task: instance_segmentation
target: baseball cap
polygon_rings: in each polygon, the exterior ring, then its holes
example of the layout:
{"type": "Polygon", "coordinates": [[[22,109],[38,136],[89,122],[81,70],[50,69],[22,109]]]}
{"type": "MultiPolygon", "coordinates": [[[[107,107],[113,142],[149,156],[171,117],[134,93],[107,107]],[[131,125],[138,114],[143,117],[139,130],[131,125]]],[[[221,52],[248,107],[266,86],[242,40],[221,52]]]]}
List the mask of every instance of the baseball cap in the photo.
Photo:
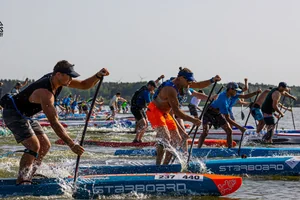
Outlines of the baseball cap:
{"type": "Polygon", "coordinates": [[[279,87],[287,88],[287,83],[285,82],[280,82],[278,86],[279,87]]]}
{"type": "Polygon", "coordinates": [[[189,81],[194,82],[196,81],[194,77],[193,78],[193,73],[191,72],[187,72],[183,70],[179,71],[177,78],[178,77],[183,76],[185,78],[189,81]]]}
{"type": "Polygon", "coordinates": [[[151,80],[146,84],[149,85],[150,85],[156,88],[157,88],[157,86],[155,82],[156,81],[151,80]]]}
{"type": "Polygon", "coordinates": [[[237,83],[233,82],[229,82],[226,87],[228,89],[233,89],[237,91],[242,91],[239,87],[239,85],[237,83]]]}
{"type": "Polygon", "coordinates": [[[81,75],[76,72],[75,72],[74,68],[74,64],[70,64],[68,61],[64,60],[60,61],[55,65],[55,66],[53,70],[53,72],[58,72],[66,74],[74,78],[78,77],[79,76],[81,75]]]}

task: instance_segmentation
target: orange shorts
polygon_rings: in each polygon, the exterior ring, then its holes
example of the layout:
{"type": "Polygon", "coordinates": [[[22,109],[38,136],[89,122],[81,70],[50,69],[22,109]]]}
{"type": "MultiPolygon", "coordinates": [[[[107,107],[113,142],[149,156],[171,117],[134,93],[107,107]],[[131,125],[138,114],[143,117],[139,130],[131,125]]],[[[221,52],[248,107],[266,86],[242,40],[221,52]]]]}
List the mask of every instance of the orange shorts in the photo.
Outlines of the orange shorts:
{"type": "Polygon", "coordinates": [[[150,102],[150,104],[148,106],[147,112],[146,112],[148,119],[149,120],[151,124],[153,129],[160,127],[167,126],[168,130],[176,130],[177,128],[176,122],[174,120],[172,116],[168,113],[164,113],[159,110],[153,102],[150,102]]]}

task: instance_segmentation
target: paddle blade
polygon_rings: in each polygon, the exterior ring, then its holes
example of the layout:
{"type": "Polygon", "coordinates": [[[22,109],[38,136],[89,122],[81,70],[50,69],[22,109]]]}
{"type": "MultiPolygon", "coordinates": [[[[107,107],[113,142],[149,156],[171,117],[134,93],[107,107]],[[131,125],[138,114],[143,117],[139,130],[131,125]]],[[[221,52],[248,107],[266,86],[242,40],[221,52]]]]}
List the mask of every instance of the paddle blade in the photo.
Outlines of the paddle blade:
{"type": "Polygon", "coordinates": [[[245,119],[245,115],[242,111],[241,113],[241,119],[244,120],[245,119]]]}

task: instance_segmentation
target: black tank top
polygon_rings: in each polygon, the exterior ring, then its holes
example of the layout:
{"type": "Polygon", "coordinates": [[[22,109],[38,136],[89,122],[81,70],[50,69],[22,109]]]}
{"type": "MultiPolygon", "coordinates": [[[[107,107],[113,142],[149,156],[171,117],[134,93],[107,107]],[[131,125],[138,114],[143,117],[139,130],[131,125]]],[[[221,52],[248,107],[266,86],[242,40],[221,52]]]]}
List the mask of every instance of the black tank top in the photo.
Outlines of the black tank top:
{"type": "Polygon", "coordinates": [[[273,88],[268,94],[265,100],[262,105],[261,109],[263,113],[270,114],[274,113],[275,111],[273,107],[273,103],[272,94],[276,91],[278,91],[278,88],[273,88]]]}
{"type": "Polygon", "coordinates": [[[56,102],[57,97],[60,93],[62,89],[62,86],[57,89],[55,94],[53,94],[50,80],[52,73],[50,73],[45,75],[41,78],[35,82],[31,84],[26,88],[23,90],[18,94],[13,96],[17,109],[24,115],[28,117],[30,117],[37,113],[41,111],[42,109],[40,104],[34,103],[29,102],[29,98],[33,92],[37,89],[43,88],[49,90],[54,96],[56,102]]]}

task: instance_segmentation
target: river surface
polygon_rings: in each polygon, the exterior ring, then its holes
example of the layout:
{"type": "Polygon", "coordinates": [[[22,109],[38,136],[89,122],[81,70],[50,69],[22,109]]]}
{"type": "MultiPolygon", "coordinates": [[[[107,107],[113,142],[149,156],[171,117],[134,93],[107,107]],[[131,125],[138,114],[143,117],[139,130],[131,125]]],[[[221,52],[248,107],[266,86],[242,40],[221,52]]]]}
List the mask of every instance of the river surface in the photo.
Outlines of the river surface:
{"type": "MultiPolygon", "coordinates": [[[[243,176],[243,186],[235,193],[225,197],[199,197],[195,196],[183,197],[163,197],[165,199],[247,199],[299,199],[300,185],[300,177],[259,177],[243,176]]],[[[47,155],[41,168],[38,172],[50,177],[65,177],[73,174],[76,157],[67,147],[57,145],[54,143],[58,138],[52,130],[51,128],[46,130],[52,144],[51,152],[47,155]]],[[[86,151],[82,157],[81,161],[85,164],[101,162],[109,160],[116,160],[121,159],[129,162],[140,161],[154,162],[154,157],[142,158],[117,157],[113,155],[115,149],[104,147],[96,147],[88,146],[84,148],[86,151]]],[[[17,154],[1,157],[0,158],[0,178],[17,176],[18,164],[22,153],[15,153],[17,154]]],[[[113,132],[109,133],[99,133],[94,129],[89,129],[86,135],[86,139],[97,139],[103,141],[132,141],[134,137],[134,134],[118,133],[113,132]]],[[[6,136],[0,136],[0,155],[24,148],[16,143],[12,135],[8,135],[6,136]]],[[[292,114],[288,111],[283,119],[279,123],[279,129],[293,129],[292,114]]],[[[237,106],[234,111],[237,122],[244,125],[245,121],[241,120],[241,112],[244,112],[245,118],[248,116],[248,109],[243,110],[237,106]]],[[[160,199],[161,197],[139,195],[130,197],[121,195],[112,197],[114,199],[138,198],[139,199],[160,199]]],[[[300,129],[300,108],[293,108],[296,129],[300,129]]],[[[72,138],[81,138],[82,128],[79,127],[77,130],[73,130],[70,134],[72,138]]],[[[153,141],[155,133],[146,133],[143,141],[153,141]]],[[[42,197],[48,199],[62,198],[69,199],[69,195],[54,197],[42,197]]],[[[41,197],[21,197],[20,199],[41,199],[41,197]]],[[[248,124],[255,126],[253,119],[251,116],[248,124]]],[[[293,145],[293,147],[300,147],[300,145],[293,145]]],[[[15,198],[7,198],[10,199],[17,199],[15,198]]]]}

